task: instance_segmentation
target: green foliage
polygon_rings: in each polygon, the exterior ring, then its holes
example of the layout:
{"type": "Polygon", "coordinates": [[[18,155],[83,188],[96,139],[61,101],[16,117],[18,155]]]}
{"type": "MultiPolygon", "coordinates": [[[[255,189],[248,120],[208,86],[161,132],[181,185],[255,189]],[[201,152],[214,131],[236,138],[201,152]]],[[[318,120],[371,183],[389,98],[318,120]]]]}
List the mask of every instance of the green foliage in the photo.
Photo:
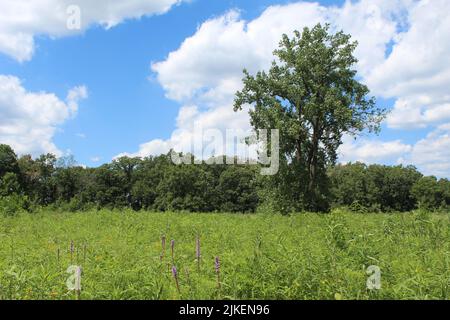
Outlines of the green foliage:
{"type": "Polygon", "coordinates": [[[413,187],[423,176],[413,167],[394,166],[393,167],[378,165],[367,166],[361,163],[339,165],[329,170],[329,176],[332,186],[332,193],[334,197],[334,206],[346,206],[351,208],[354,212],[399,211],[404,212],[412,210],[416,208],[416,200],[412,194],[413,187]]]}
{"type": "Polygon", "coordinates": [[[0,179],[0,196],[8,196],[14,194],[19,194],[21,190],[21,188],[18,177],[16,173],[8,172],[1,178],[0,179]]]}
{"type": "Polygon", "coordinates": [[[17,157],[13,150],[10,146],[2,144],[0,144],[0,178],[2,178],[5,174],[9,172],[18,174],[19,170],[18,164],[17,160],[17,157]]]}
{"type": "MultiPolygon", "coordinates": [[[[33,159],[29,156],[23,156],[17,160],[18,172],[6,172],[0,179],[0,196],[21,196],[27,199],[26,210],[33,210],[41,206],[51,206],[54,210],[67,211],[84,211],[94,208],[99,209],[130,208],[134,210],[247,213],[256,211],[265,212],[278,212],[284,214],[295,212],[307,211],[309,198],[305,197],[309,173],[300,165],[281,158],[279,174],[269,177],[260,175],[259,166],[218,164],[176,165],[172,162],[170,154],[142,159],[124,157],[96,168],[84,168],[77,165],[73,157],[59,159],[49,154],[33,159]]],[[[318,182],[321,192],[315,198],[315,208],[322,212],[329,212],[330,207],[346,207],[353,212],[362,214],[372,212],[410,211],[418,207],[430,210],[447,210],[450,206],[450,182],[445,179],[438,180],[433,177],[423,177],[414,167],[370,165],[359,163],[327,167],[326,176],[321,177],[318,182]]],[[[14,156],[14,151],[6,153],[14,156]]]]}
{"type": "Polygon", "coordinates": [[[450,299],[450,255],[450,221],[448,216],[419,211],[413,214],[353,214],[340,210],[329,215],[305,214],[288,216],[274,215],[199,214],[134,212],[130,210],[106,211],[80,213],[68,213],[45,211],[31,215],[20,215],[16,217],[0,217],[0,299],[36,299],[67,300],[76,299],[75,293],[68,291],[66,285],[69,275],[66,271],[70,265],[79,265],[83,268],[81,299],[286,299],[361,299],[450,299]],[[172,261],[169,245],[162,260],[161,234],[175,241],[174,264],[178,270],[180,289],[178,293],[171,271],[172,261]],[[368,266],[380,266],[382,288],[378,291],[368,290],[366,286],[368,266]],[[221,288],[217,286],[214,262],[216,255],[221,259],[221,288]],[[199,269],[195,255],[196,237],[200,235],[202,256],[199,269]],[[70,244],[73,240],[74,249],[71,255],[70,244]]]}
{"type": "Polygon", "coordinates": [[[414,186],[412,192],[420,207],[421,208],[427,210],[433,210],[446,209],[450,208],[450,181],[446,179],[441,179],[439,180],[435,177],[422,177],[414,186]]]}
{"type": "Polygon", "coordinates": [[[158,196],[155,201],[155,205],[158,210],[165,211],[175,210],[176,211],[206,212],[214,211],[215,206],[214,203],[217,197],[213,178],[210,172],[203,170],[201,166],[187,165],[182,165],[178,166],[171,166],[166,169],[163,179],[157,187],[158,196]]]}
{"type": "Polygon", "coordinates": [[[258,72],[254,77],[244,70],[244,89],[236,94],[234,110],[242,110],[243,106],[249,104],[255,106],[250,111],[251,124],[255,130],[262,129],[280,129],[280,153],[285,168],[275,177],[266,179],[267,188],[275,191],[265,193],[266,197],[272,195],[271,199],[262,198],[272,203],[281,202],[278,206],[286,206],[283,198],[279,198],[283,191],[293,189],[288,206],[313,211],[327,211],[329,207],[329,195],[326,168],[336,162],[338,149],[342,142],[343,134],[355,135],[365,131],[379,132],[381,120],[385,117],[385,111],[377,107],[374,98],[368,97],[370,89],[357,81],[357,73],[355,69],[357,61],[353,54],[358,44],[350,41],[351,37],[341,32],[331,34],[328,25],[324,27],[319,24],[311,29],[305,28],[302,33],[296,31],[292,39],[285,35],[280,43],[280,48],[274,52],[277,59],[268,72],[258,72]]]}
{"type": "Polygon", "coordinates": [[[222,173],[220,176],[216,192],[220,199],[220,211],[225,212],[254,212],[258,206],[259,200],[256,190],[256,184],[257,184],[255,172],[244,167],[234,166],[228,166],[222,173]]]}
{"type": "Polygon", "coordinates": [[[0,199],[0,216],[14,216],[21,212],[23,212],[29,208],[29,205],[28,198],[24,196],[22,196],[15,194],[10,194],[12,195],[5,196],[1,196],[0,199]]]}
{"type": "Polygon", "coordinates": [[[56,200],[57,196],[56,184],[55,182],[54,175],[56,171],[56,162],[57,160],[55,156],[51,154],[45,154],[47,155],[42,155],[38,158],[34,160],[28,155],[21,157],[18,162],[23,190],[32,200],[38,204],[43,206],[51,204],[56,200]]]}

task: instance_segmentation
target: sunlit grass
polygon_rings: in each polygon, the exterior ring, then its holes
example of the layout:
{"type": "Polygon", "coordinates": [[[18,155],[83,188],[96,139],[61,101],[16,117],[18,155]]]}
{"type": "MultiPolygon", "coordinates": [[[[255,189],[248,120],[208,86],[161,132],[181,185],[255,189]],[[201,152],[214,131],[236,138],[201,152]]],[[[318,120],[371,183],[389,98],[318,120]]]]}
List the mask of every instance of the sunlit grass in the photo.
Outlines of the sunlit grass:
{"type": "Polygon", "coordinates": [[[432,215],[423,213],[362,215],[336,211],[332,215],[300,214],[291,216],[271,215],[193,214],[101,211],[82,213],[66,213],[44,212],[0,219],[0,299],[76,299],[75,293],[67,290],[66,282],[70,275],[65,272],[70,265],[80,265],[83,269],[81,299],[355,299],[448,299],[450,295],[450,224],[448,215],[432,215]],[[368,277],[366,270],[373,264],[382,269],[382,290],[370,292],[365,285],[368,277]],[[201,241],[201,260],[199,269],[196,254],[197,235],[201,241]],[[220,283],[218,283],[215,265],[215,258],[220,256],[220,283]],[[162,248],[161,238],[164,234],[167,240],[166,253],[161,261],[162,248]],[[173,265],[177,270],[180,293],[172,272],[173,265]],[[175,239],[174,258],[172,263],[170,242],[175,239]],[[74,252],[70,252],[70,242],[74,241],[74,252]]]}

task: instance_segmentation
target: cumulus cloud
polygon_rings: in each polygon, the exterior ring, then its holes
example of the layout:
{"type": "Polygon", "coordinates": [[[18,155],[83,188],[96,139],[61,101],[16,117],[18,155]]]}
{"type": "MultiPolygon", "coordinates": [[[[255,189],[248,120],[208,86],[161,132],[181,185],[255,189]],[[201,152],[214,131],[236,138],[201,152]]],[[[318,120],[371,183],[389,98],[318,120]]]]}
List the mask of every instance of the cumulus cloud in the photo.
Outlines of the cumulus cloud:
{"type": "Polygon", "coordinates": [[[227,128],[248,130],[250,126],[247,112],[233,113],[232,104],[235,92],[241,88],[242,71],[244,67],[252,73],[262,69],[268,69],[273,59],[273,51],[277,48],[283,32],[292,36],[293,30],[301,30],[306,26],[311,27],[320,22],[332,21],[336,25],[345,25],[348,32],[357,33],[361,38],[360,55],[366,57],[360,64],[360,70],[369,70],[375,64],[383,59],[387,44],[395,35],[396,23],[389,20],[394,12],[400,11],[402,0],[392,1],[382,0],[372,1],[364,0],[355,4],[348,2],[342,7],[324,7],[317,3],[303,2],[268,7],[259,17],[251,21],[245,21],[237,10],[233,10],[219,17],[211,19],[201,24],[195,34],[184,41],[178,50],[171,52],[165,60],[151,64],[151,68],[156,74],[158,80],[165,90],[167,97],[179,102],[183,106],[180,110],[177,122],[177,130],[168,141],[155,140],[141,145],[139,150],[131,155],[147,155],[173,147],[184,150],[188,147],[182,143],[188,143],[196,138],[192,130],[193,123],[199,123],[204,129],[215,128],[223,130],[227,128]],[[360,16],[359,23],[355,23],[355,16],[360,16]]]}
{"type": "Polygon", "coordinates": [[[192,99],[216,103],[230,100],[228,94],[233,94],[240,85],[243,67],[253,72],[269,68],[273,58],[273,52],[278,46],[282,34],[292,35],[294,30],[301,30],[306,26],[311,27],[318,23],[330,22],[336,31],[343,29],[360,42],[356,53],[359,59],[358,69],[363,74],[369,74],[373,68],[384,62],[387,48],[397,35],[398,30],[402,24],[405,7],[413,1],[407,0],[362,0],[355,3],[349,1],[342,7],[325,7],[316,3],[302,2],[268,7],[261,16],[251,21],[242,20],[238,11],[233,10],[222,16],[204,22],[193,36],[186,39],[179,49],[169,54],[166,60],[152,64],[152,69],[157,75],[159,81],[166,91],[168,97],[183,103],[192,99]]]}
{"type": "MultiPolygon", "coordinates": [[[[272,52],[276,48],[283,32],[289,35],[295,30],[321,22],[329,22],[334,30],[341,30],[352,35],[359,43],[356,55],[359,60],[357,68],[363,82],[367,83],[375,95],[396,100],[392,111],[387,120],[387,125],[393,129],[437,127],[450,118],[450,96],[448,89],[450,82],[450,44],[447,40],[450,36],[450,21],[445,16],[450,10],[450,2],[445,0],[362,0],[358,1],[347,1],[341,6],[324,6],[317,3],[299,2],[268,7],[257,19],[246,22],[236,10],[204,22],[193,35],[185,40],[178,49],[170,53],[166,59],[152,64],[151,68],[169,98],[179,102],[182,106],[177,122],[177,131],[166,141],[158,140],[143,144],[135,155],[146,155],[190,140],[193,134],[191,128],[194,122],[202,122],[204,127],[215,127],[240,126],[244,129],[249,128],[248,116],[244,111],[236,114],[231,111],[234,93],[241,88],[242,69],[246,68],[252,73],[269,67],[273,57],[272,52]]],[[[408,145],[399,140],[389,141],[363,139],[355,142],[347,140],[341,148],[342,161],[361,160],[368,162],[391,162],[398,163],[420,150],[420,145],[408,145]]],[[[408,160],[419,165],[418,157],[411,156],[408,160]]],[[[442,160],[436,153],[436,163],[442,160]]]]}
{"type": "Polygon", "coordinates": [[[425,138],[418,141],[414,146],[411,153],[402,161],[406,163],[412,163],[418,166],[425,175],[434,175],[440,177],[450,177],[450,123],[439,126],[425,137],[425,138]]]}
{"type": "Polygon", "coordinates": [[[177,130],[168,141],[158,140],[140,145],[140,150],[132,155],[145,155],[174,147],[183,150],[187,148],[184,144],[196,139],[192,129],[193,123],[200,123],[203,128],[217,128],[223,130],[227,128],[248,130],[250,126],[247,112],[234,113],[231,106],[235,92],[241,88],[242,71],[245,67],[251,72],[269,68],[273,58],[273,50],[276,49],[283,33],[290,34],[305,27],[332,20],[340,24],[347,24],[347,28],[365,37],[360,48],[362,56],[370,52],[368,58],[361,62],[361,69],[365,70],[384,57],[385,46],[395,34],[395,23],[388,21],[389,14],[401,7],[399,1],[378,1],[370,3],[389,3],[388,7],[369,5],[368,1],[363,1],[356,4],[349,2],[342,8],[332,7],[328,8],[315,3],[300,2],[286,5],[268,7],[257,20],[244,21],[237,10],[233,10],[220,17],[208,20],[201,25],[193,36],[186,39],[179,49],[169,54],[166,60],[152,64],[152,70],[156,73],[158,80],[165,89],[167,97],[177,101],[184,105],[180,110],[177,122],[177,130]],[[354,22],[354,16],[361,16],[360,22],[366,24],[366,33],[360,31],[360,24],[354,22]],[[377,27],[367,24],[366,18],[377,27]]]}
{"type": "Polygon", "coordinates": [[[58,155],[63,154],[52,141],[57,128],[67,120],[74,117],[78,110],[79,101],[88,97],[87,88],[84,86],[75,87],[69,91],[65,100],[62,100],[52,93],[40,92],[30,92],[26,90],[18,77],[4,75],[0,75],[0,143],[9,144],[20,154],[28,154],[37,155],[48,152],[58,155]]]}
{"type": "Polygon", "coordinates": [[[378,95],[388,98],[398,98],[392,114],[388,117],[388,124],[391,128],[410,129],[432,125],[450,119],[450,95],[448,91],[450,80],[450,29],[450,22],[447,18],[447,14],[450,10],[450,2],[445,0],[424,0],[413,2],[408,8],[407,22],[408,28],[396,35],[392,51],[387,58],[367,75],[366,80],[372,90],[378,95]]]}
{"type": "Polygon", "coordinates": [[[173,6],[184,0],[98,0],[94,1],[88,0],[30,0],[26,1],[8,0],[1,0],[0,5],[0,51],[20,61],[30,60],[34,52],[34,36],[39,35],[46,35],[52,37],[61,37],[81,32],[93,25],[100,25],[106,28],[114,27],[127,19],[133,19],[145,16],[165,13],[173,6]],[[67,27],[67,20],[72,16],[73,12],[67,10],[72,4],[79,7],[81,14],[81,30],[72,30],[67,27]]]}
{"type": "Polygon", "coordinates": [[[386,141],[362,139],[355,139],[347,135],[343,140],[343,144],[339,150],[339,162],[344,163],[359,161],[369,164],[378,163],[384,161],[388,161],[392,163],[400,163],[401,158],[412,151],[413,147],[411,145],[405,144],[400,140],[390,141],[386,141]]]}
{"type": "Polygon", "coordinates": [[[345,163],[359,161],[369,164],[384,162],[388,162],[393,164],[414,165],[425,175],[434,175],[438,177],[449,177],[450,169],[450,123],[440,125],[431,132],[424,138],[413,144],[406,144],[400,140],[390,141],[373,140],[365,139],[356,140],[349,136],[344,137],[343,144],[339,150],[340,162],[345,163]]]}

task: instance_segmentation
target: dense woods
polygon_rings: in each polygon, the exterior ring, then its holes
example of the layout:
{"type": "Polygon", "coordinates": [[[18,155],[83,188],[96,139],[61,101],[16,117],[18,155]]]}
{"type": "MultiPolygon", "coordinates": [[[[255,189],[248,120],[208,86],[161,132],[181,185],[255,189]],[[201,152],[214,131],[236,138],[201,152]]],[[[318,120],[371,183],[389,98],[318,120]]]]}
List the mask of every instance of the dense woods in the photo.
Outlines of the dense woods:
{"type": "MultiPolygon", "coordinates": [[[[33,159],[30,155],[18,158],[10,146],[0,145],[0,209],[4,214],[9,215],[21,210],[32,211],[40,207],[50,206],[71,211],[107,208],[131,208],[135,210],[208,212],[253,212],[264,209],[270,199],[264,195],[271,192],[271,185],[266,185],[258,167],[239,165],[173,165],[170,155],[164,155],[142,159],[124,157],[96,168],[85,168],[78,166],[72,158],[58,158],[49,154],[33,159]]],[[[332,166],[327,171],[327,179],[330,183],[328,193],[321,195],[330,207],[346,207],[359,212],[376,212],[409,211],[419,207],[430,210],[447,209],[450,205],[450,180],[424,177],[413,167],[372,165],[368,166],[361,163],[332,166]]]]}

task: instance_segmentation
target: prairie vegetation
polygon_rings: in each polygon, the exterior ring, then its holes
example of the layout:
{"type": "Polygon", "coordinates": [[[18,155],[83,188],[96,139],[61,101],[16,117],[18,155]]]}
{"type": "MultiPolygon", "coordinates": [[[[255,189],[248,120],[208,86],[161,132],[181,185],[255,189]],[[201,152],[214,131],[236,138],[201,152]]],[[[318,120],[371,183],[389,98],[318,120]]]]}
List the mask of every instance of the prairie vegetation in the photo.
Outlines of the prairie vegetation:
{"type": "Polygon", "coordinates": [[[83,267],[81,299],[446,299],[450,298],[450,223],[448,214],[429,214],[423,211],[406,214],[356,214],[337,210],[330,214],[263,215],[155,213],[127,211],[105,211],[80,213],[45,212],[0,218],[0,299],[76,299],[74,292],[68,291],[66,283],[70,275],[66,271],[70,265],[83,267]],[[367,268],[374,265],[381,269],[381,290],[367,290],[367,268]],[[197,237],[199,237],[201,257],[199,265],[196,257],[197,237]],[[220,281],[216,272],[216,257],[220,258],[220,281]],[[161,239],[164,235],[167,243],[163,259],[161,239]],[[173,266],[177,269],[178,291],[172,271],[173,266]],[[170,240],[175,241],[172,261],[170,240]]]}

